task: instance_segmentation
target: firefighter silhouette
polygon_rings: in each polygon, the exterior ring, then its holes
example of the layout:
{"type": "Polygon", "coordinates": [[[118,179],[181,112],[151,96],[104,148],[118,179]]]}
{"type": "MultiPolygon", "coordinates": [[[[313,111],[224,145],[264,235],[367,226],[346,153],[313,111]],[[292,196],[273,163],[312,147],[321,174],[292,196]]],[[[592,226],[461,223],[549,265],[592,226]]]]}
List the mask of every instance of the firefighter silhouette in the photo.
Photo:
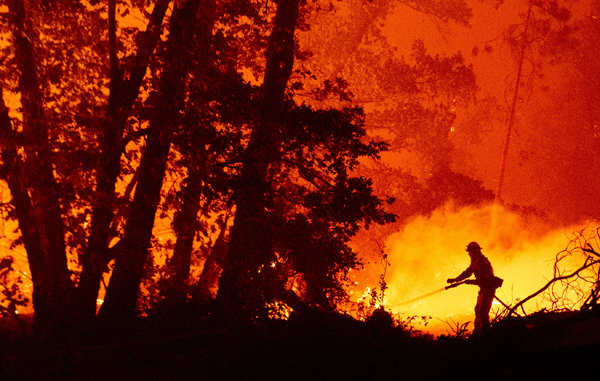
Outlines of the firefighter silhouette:
{"type": "Polygon", "coordinates": [[[467,245],[466,251],[469,255],[471,262],[468,268],[455,278],[451,278],[446,281],[449,283],[454,283],[462,281],[466,279],[473,274],[475,275],[475,280],[468,280],[464,283],[473,284],[479,286],[479,291],[475,308],[475,313],[474,334],[479,334],[489,327],[489,314],[495,294],[495,290],[502,285],[503,280],[495,276],[490,261],[483,255],[480,245],[476,242],[472,242],[467,245]]]}

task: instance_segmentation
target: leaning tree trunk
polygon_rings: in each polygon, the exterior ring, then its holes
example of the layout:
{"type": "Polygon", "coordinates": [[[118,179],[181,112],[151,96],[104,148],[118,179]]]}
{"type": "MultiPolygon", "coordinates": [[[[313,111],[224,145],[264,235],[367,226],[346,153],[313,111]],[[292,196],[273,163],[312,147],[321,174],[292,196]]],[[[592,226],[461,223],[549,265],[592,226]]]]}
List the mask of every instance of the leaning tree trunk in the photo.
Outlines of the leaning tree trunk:
{"type": "Polygon", "coordinates": [[[96,302],[103,273],[112,257],[108,249],[115,204],[115,184],[120,171],[120,158],[123,146],[122,137],[128,116],[137,97],[151,56],[160,37],[164,17],[171,0],[160,0],[156,2],[145,31],[141,34],[136,55],[132,60],[133,64],[129,67],[119,67],[117,55],[116,20],[115,16],[116,0],[109,0],[108,25],[109,44],[110,78],[107,119],[100,142],[100,156],[96,170],[96,184],[88,244],[82,259],[82,271],[77,291],[77,314],[86,322],[91,322],[96,315],[96,302]]]}
{"type": "Polygon", "coordinates": [[[19,224],[27,252],[34,287],[33,302],[35,311],[34,324],[35,331],[41,335],[59,334],[69,312],[68,305],[73,286],[70,280],[67,266],[63,224],[59,202],[58,185],[53,173],[51,149],[49,142],[49,127],[44,115],[42,91],[37,69],[37,60],[33,45],[38,40],[38,36],[27,17],[25,3],[20,0],[10,0],[9,5],[9,20],[14,34],[16,63],[20,71],[19,86],[23,116],[24,159],[22,162],[16,154],[15,147],[9,147],[2,153],[7,155],[7,162],[15,165],[13,169],[22,168],[24,178],[16,180],[25,182],[18,185],[14,182],[10,185],[15,207],[21,209],[16,215],[20,215],[19,224]]]}
{"type": "MultiPolygon", "coordinates": [[[[105,324],[126,324],[134,319],[136,314],[136,304],[144,266],[148,258],[148,252],[155,214],[160,198],[160,192],[165,172],[168,155],[172,137],[173,127],[177,122],[178,107],[183,97],[183,90],[190,60],[189,54],[200,0],[189,0],[181,7],[174,11],[170,25],[170,31],[163,72],[161,78],[158,98],[150,123],[146,144],[139,168],[139,178],[129,216],[126,223],[123,240],[118,246],[115,266],[100,314],[101,321],[105,324]]],[[[202,22],[213,24],[214,12],[203,12],[207,17],[202,22]]]]}
{"type": "Polygon", "coordinates": [[[264,302],[264,291],[263,278],[265,271],[260,270],[273,259],[272,241],[265,208],[269,191],[268,178],[268,168],[276,159],[279,149],[278,131],[284,108],[284,94],[294,62],[294,36],[299,10],[299,0],[279,0],[278,6],[266,53],[266,66],[262,90],[261,119],[256,125],[252,133],[243,163],[240,186],[235,197],[236,213],[231,233],[229,250],[220,280],[218,296],[229,316],[244,319],[252,318],[264,302]]]}

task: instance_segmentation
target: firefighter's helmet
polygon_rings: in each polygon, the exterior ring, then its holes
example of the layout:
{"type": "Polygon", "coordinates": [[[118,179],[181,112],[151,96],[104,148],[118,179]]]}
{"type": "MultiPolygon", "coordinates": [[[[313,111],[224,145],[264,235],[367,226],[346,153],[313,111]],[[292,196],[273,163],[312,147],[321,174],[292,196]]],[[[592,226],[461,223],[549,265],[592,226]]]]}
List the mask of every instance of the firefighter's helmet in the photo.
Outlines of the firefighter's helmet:
{"type": "Polygon", "coordinates": [[[481,249],[480,245],[476,242],[470,242],[467,246],[466,250],[467,252],[471,252],[475,251],[476,252],[481,250],[481,249]]]}

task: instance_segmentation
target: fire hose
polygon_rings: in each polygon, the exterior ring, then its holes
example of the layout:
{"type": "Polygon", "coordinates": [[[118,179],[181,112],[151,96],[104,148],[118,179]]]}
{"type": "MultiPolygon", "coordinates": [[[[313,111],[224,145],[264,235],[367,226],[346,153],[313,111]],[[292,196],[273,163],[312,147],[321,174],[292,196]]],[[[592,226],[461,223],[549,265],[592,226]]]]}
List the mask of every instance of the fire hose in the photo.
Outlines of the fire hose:
{"type": "MultiPolygon", "coordinates": [[[[463,281],[462,281],[451,284],[431,292],[424,294],[412,299],[403,302],[398,304],[395,304],[396,306],[401,305],[409,304],[428,297],[439,293],[456,287],[463,284],[476,284],[474,279],[468,279],[463,281]]],[[[507,309],[511,308],[496,296],[494,294],[494,298],[507,309]]]]}

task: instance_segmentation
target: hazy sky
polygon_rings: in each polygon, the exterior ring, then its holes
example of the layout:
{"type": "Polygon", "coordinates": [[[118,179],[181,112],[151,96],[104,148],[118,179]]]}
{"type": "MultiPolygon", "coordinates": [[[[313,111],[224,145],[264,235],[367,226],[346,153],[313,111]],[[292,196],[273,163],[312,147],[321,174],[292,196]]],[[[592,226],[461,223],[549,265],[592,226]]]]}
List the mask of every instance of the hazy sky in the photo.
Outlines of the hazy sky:
{"type": "MultiPolygon", "coordinates": [[[[585,98],[572,66],[566,65],[545,65],[533,74],[529,59],[534,57],[534,52],[526,52],[522,84],[517,105],[515,122],[510,144],[502,197],[508,202],[537,207],[563,220],[572,221],[587,215],[600,216],[596,200],[599,188],[597,177],[599,166],[597,156],[590,148],[589,136],[580,128],[585,119],[585,98]]],[[[502,36],[511,24],[522,22],[520,16],[527,12],[527,0],[506,0],[496,9],[490,1],[469,1],[474,10],[470,27],[454,24],[444,24],[434,18],[400,6],[387,19],[384,30],[390,43],[407,52],[415,38],[423,39],[430,53],[450,54],[460,51],[468,62],[473,64],[479,88],[478,102],[469,113],[460,110],[453,140],[456,147],[453,157],[453,167],[459,171],[483,181],[484,185],[493,191],[497,191],[504,142],[506,137],[508,112],[517,72],[517,59],[502,36]],[[473,123],[474,110],[489,108],[491,118],[478,126],[473,123]],[[484,102],[487,97],[496,98],[497,105],[484,102]],[[480,135],[473,139],[473,131],[479,131],[480,135]],[[492,49],[485,51],[486,45],[492,49]]],[[[574,20],[590,18],[590,1],[571,1],[574,20]]],[[[580,34],[578,38],[587,38],[580,34]]]]}

